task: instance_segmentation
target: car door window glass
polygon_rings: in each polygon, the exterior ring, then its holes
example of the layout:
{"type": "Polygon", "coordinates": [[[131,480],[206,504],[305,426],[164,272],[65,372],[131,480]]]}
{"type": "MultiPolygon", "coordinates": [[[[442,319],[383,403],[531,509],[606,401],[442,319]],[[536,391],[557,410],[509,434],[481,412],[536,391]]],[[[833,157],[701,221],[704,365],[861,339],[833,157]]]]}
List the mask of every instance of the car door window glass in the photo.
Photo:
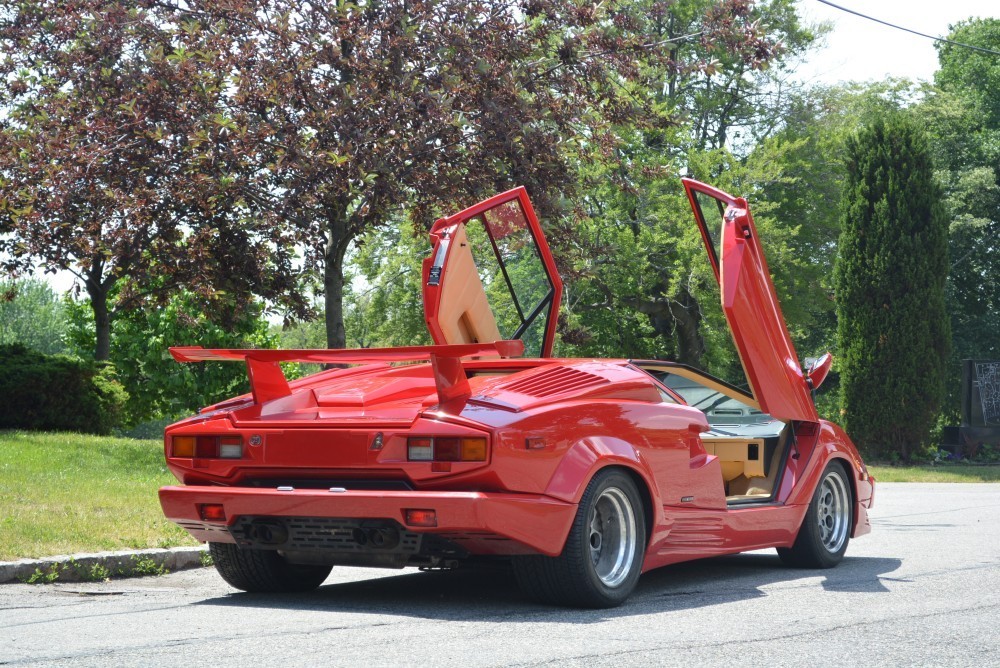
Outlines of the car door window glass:
{"type": "Polygon", "coordinates": [[[523,339],[525,346],[525,356],[537,356],[541,354],[550,306],[554,291],[553,283],[547,272],[519,201],[511,200],[486,211],[466,222],[466,231],[479,274],[502,337],[508,339],[523,339]]]}

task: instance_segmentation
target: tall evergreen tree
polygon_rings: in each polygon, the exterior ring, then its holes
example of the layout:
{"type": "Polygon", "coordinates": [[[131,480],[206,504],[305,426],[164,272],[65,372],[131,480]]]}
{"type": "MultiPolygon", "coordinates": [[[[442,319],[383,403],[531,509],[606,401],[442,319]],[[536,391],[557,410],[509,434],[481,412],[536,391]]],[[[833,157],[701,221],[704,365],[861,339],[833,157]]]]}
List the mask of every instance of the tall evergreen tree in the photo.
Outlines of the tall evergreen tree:
{"type": "Polygon", "coordinates": [[[948,226],[938,186],[934,179],[927,139],[915,122],[899,112],[874,119],[848,140],[846,180],[842,204],[842,229],[835,275],[841,360],[842,403],[846,428],[859,445],[875,456],[908,458],[926,441],[941,404],[950,342],[950,331],[943,293],[948,269],[948,226]]]}

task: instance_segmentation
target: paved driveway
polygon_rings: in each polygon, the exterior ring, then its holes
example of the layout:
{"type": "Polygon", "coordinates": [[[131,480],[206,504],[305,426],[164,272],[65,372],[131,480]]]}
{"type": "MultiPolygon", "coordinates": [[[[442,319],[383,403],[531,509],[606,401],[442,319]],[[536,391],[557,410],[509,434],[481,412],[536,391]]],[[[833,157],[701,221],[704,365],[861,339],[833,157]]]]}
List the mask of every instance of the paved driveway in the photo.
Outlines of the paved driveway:
{"type": "Polygon", "coordinates": [[[782,567],[773,552],[760,552],[669,567],[644,575],[636,593],[624,607],[606,612],[546,608],[522,600],[510,575],[501,569],[434,573],[337,568],[320,591],[302,596],[262,596],[234,592],[209,568],[161,577],[78,585],[0,585],[0,665],[109,666],[360,666],[411,665],[468,667],[522,665],[591,666],[749,666],[924,665],[1000,666],[1000,484],[881,484],[877,492],[872,534],[852,543],[841,567],[828,571],[796,571],[782,567]]]}

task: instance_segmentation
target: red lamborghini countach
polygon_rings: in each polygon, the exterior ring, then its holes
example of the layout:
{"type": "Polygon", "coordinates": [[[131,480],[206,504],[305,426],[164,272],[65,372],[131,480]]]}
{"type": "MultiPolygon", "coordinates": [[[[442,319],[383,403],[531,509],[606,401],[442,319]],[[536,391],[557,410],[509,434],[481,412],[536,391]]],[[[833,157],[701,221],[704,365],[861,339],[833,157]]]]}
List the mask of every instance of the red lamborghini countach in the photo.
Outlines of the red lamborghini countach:
{"type": "Polygon", "coordinates": [[[475,555],[507,558],[526,595],[549,603],[593,607],[617,606],[629,596],[642,572],[675,562],[773,547],[787,565],[830,568],[842,560],[850,538],[868,533],[874,483],[852,442],[839,427],[819,418],[811,396],[830,368],[829,355],[803,371],[786,328],[747,202],[690,179],[685,187],[721,290],[722,305],[749,381],[750,393],[693,368],[672,362],[628,359],[553,359],[551,355],[562,282],[524,188],[510,190],[434,224],[432,255],[424,261],[422,280],[426,322],[436,345],[364,350],[239,350],[172,348],[179,362],[240,361],[247,367],[252,393],[217,404],[165,430],[167,465],[182,484],[159,490],[165,515],[208,545],[220,575],[235,588],[257,592],[305,591],[320,586],[335,565],[450,568],[475,555]],[[307,377],[288,382],[279,364],[291,360],[338,365],[307,377]]]}

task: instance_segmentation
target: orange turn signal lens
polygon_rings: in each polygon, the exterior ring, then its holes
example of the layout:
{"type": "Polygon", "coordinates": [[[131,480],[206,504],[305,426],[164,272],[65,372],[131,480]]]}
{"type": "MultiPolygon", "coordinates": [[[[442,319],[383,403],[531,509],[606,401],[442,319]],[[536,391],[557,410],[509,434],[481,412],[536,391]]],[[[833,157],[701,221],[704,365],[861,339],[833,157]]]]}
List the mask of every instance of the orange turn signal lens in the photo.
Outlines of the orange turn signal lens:
{"type": "Polygon", "coordinates": [[[190,436],[174,436],[172,439],[172,456],[177,457],[194,457],[196,444],[196,437],[190,436]]]}
{"type": "Polygon", "coordinates": [[[487,453],[486,438],[463,438],[461,441],[461,461],[485,461],[487,453]]]}

